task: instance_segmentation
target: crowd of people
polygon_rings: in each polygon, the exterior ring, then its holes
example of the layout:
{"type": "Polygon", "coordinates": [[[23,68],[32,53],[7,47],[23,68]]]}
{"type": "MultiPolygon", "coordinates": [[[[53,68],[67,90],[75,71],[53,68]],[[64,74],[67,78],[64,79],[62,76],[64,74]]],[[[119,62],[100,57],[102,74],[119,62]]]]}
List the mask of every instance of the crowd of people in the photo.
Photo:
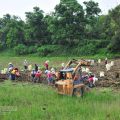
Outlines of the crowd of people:
{"type": "MultiPolygon", "coordinates": [[[[49,85],[53,84],[55,75],[55,69],[53,68],[50,69],[49,66],[49,60],[45,61],[44,64],[44,68],[42,71],[39,66],[40,65],[34,64],[34,66],[31,65],[31,63],[30,65],[26,59],[25,59],[23,63],[23,68],[25,69],[21,72],[26,72],[24,73],[28,72],[30,73],[31,81],[35,83],[41,82],[41,77],[43,73],[47,79],[49,85]]],[[[8,68],[6,72],[8,75],[9,79],[14,81],[15,80],[21,76],[20,72],[21,71],[17,68],[10,62],[8,65],[8,68]]]]}
{"type": "MultiPolygon", "coordinates": [[[[37,64],[32,65],[28,63],[29,62],[25,59],[23,62],[23,68],[24,68],[23,72],[28,72],[30,73],[31,81],[35,83],[42,82],[41,79],[42,76],[44,75],[46,77],[48,84],[49,85],[53,85],[55,83],[55,79],[66,79],[66,75],[65,72],[61,72],[61,70],[64,70],[65,66],[64,62],[63,64],[62,62],[61,67],[57,73],[55,69],[50,67],[49,64],[49,60],[48,60],[43,63],[44,67],[44,69],[41,69],[39,65],[37,64]]],[[[71,77],[74,79],[73,85],[74,84],[87,83],[87,84],[89,87],[93,87],[95,86],[95,82],[99,80],[98,79],[90,70],[89,67],[80,67],[80,73],[78,76],[77,74],[71,77]]],[[[9,79],[14,80],[15,80],[21,76],[20,71],[20,70],[11,63],[9,63],[8,66],[7,72],[9,79]]],[[[112,60],[112,62],[108,64],[108,62],[107,57],[105,60],[105,64],[106,66],[110,64],[111,65],[113,65],[114,64],[112,60]]],[[[100,72],[100,77],[103,76],[104,76],[104,72],[102,72],[104,71],[100,72]]],[[[92,59],[91,65],[94,65],[94,61],[92,59]]],[[[98,63],[101,63],[101,61],[99,58],[98,63]]],[[[71,69],[72,71],[72,68],[69,68],[69,70],[71,69]]]]}

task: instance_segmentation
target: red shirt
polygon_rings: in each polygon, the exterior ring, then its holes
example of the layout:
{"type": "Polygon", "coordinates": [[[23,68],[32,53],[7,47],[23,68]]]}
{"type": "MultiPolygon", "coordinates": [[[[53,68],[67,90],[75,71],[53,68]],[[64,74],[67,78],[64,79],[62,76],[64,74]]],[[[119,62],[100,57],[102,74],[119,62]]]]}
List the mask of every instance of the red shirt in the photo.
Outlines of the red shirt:
{"type": "Polygon", "coordinates": [[[48,63],[45,63],[45,66],[48,67],[48,63]]]}
{"type": "Polygon", "coordinates": [[[88,81],[91,82],[93,82],[93,77],[89,77],[88,81]]]}
{"type": "Polygon", "coordinates": [[[47,73],[47,77],[50,78],[52,77],[52,74],[51,73],[47,73]]]}
{"type": "Polygon", "coordinates": [[[40,77],[41,75],[41,73],[37,72],[35,75],[35,77],[40,77]]]}
{"type": "Polygon", "coordinates": [[[46,69],[48,69],[48,63],[43,64],[45,65],[46,69]]]}

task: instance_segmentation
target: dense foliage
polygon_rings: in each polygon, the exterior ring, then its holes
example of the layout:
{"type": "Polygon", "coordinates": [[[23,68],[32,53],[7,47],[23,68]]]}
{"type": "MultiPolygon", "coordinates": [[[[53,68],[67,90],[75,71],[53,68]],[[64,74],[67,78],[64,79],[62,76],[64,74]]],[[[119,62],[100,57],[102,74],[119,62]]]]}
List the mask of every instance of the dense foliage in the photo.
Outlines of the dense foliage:
{"type": "Polygon", "coordinates": [[[26,21],[21,20],[20,18],[16,16],[12,16],[9,14],[4,15],[3,18],[0,18],[0,50],[4,50],[10,48],[15,48],[12,50],[14,50],[16,54],[21,55],[35,53],[42,56],[46,56],[53,53],[59,54],[63,54],[59,51],[68,53],[67,52],[71,51],[72,54],[79,54],[83,55],[92,54],[90,55],[96,54],[101,48],[106,49],[106,53],[111,52],[115,53],[120,51],[120,46],[119,48],[120,40],[120,21],[119,23],[120,17],[120,5],[110,11],[109,11],[108,15],[100,15],[101,11],[98,4],[92,0],[84,2],[84,7],[77,2],[77,0],[60,0],[59,4],[55,6],[55,11],[49,14],[45,15],[43,11],[38,7],[34,7],[32,12],[26,12],[26,21]]]}

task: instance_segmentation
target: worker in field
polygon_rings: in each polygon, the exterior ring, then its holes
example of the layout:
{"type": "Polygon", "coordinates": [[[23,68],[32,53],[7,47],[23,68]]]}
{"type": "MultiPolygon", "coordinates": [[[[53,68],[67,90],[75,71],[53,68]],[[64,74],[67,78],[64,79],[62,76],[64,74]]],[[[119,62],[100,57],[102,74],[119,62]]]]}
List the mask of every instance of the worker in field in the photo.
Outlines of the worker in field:
{"type": "Polygon", "coordinates": [[[53,68],[51,68],[51,73],[54,74],[55,74],[55,69],[53,68]]]}
{"type": "Polygon", "coordinates": [[[54,85],[57,78],[55,68],[51,68],[51,72],[53,79],[53,83],[54,85]]]}
{"type": "Polygon", "coordinates": [[[63,70],[65,68],[65,64],[63,63],[60,65],[62,66],[61,70],[63,70]]]}
{"type": "Polygon", "coordinates": [[[44,64],[46,70],[48,70],[49,66],[48,62],[49,64],[49,60],[47,60],[44,64]]]}
{"type": "Polygon", "coordinates": [[[34,83],[34,79],[35,77],[36,71],[33,69],[31,72],[32,83],[33,81],[34,83]]]}
{"type": "Polygon", "coordinates": [[[48,85],[53,85],[53,76],[51,72],[52,71],[46,70],[45,72],[47,77],[48,85]]]}
{"type": "Polygon", "coordinates": [[[26,59],[25,58],[23,65],[24,63],[24,70],[27,71],[28,67],[28,63],[26,59]]]}
{"type": "Polygon", "coordinates": [[[15,79],[17,79],[21,76],[20,75],[18,68],[14,68],[15,72],[15,79]]]}
{"type": "Polygon", "coordinates": [[[12,63],[10,62],[8,65],[8,70],[13,69],[13,67],[14,67],[12,63]]]}
{"type": "Polygon", "coordinates": [[[38,70],[35,74],[34,81],[35,83],[38,82],[36,83],[41,82],[40,79],[42,72],[43,71],[38,70]]]}
{"type": "Polygon", "coordinates": [[[15,80],[16,72],[15,68],[14,70],[13,68],[10,73],[11,77],[11,80],[15,80]]]}
{"type": "Polygon", "coordinates": [[[35,64],[35,69],[36,73],[38,70],[38,66],[39,65],[35,64]]]}
{"type": "Polygon", "coordinates": [[[28,70],[31,71],[32,71],[32,65],[30,65],[32,64],[28,65],[28,70]]]}
{"type": "Polygon", "coordinates": [[[89,75],[88,82],[89,82],[89,86],[90,88],[94,87],[93,81],[94,75],[90,74],[92,75],[89,75]]]}
{"type": "Polygon", "coordinates": [[[18,68],[14,68],[16,76],[20,76],[20,74],[18,68]]]}
{"type": "Polygon", "coordinates": [[[8,65],[8,76],[10,80],[11,78],[11,71],[12,71],[14,67],[12,63],[10,62],[8,65]]]}
{"type": "Polygon", "coordinates": [[[98,59],[98,63],[100,64],[101,63],[101,59],[98,59]]]}
{"type": "Polygon", "coordinates": [[[106,57],[105,60],[105,66],[108,62],[108,59],[106,57]]]}
{"type": "Polygon", "coordinates": [[[98,79],[95,75],[90,72],[88,76],[88,82],[89,84],[88,85],[90,88],[95,87],[95,83],[99,80],[98,79]]]}

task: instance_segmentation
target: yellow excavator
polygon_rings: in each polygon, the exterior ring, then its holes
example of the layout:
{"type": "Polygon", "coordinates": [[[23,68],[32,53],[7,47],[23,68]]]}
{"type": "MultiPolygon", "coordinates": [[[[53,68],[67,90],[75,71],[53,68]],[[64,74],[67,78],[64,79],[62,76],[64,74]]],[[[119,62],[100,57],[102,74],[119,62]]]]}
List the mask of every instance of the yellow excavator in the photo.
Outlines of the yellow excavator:
{"type": "Polygon", "coordinates": [[[74,60],[69,61],[67,65],[66,65],[64,69],[59,71],[58,80],[55,84],[56,84],[58,94],[67,95],[73,96],[74,95],[79,96],[83,96],[84,91],[85,87],[85,84],[83,83],[77,82],[77,80],[80,81],[78,80],[82,75],[81,66],[90,66],[90,62],[83,60],[78,60],[72,59],[74,60]],[[76,83],[78,84],[75,84],[76,83]]]}

